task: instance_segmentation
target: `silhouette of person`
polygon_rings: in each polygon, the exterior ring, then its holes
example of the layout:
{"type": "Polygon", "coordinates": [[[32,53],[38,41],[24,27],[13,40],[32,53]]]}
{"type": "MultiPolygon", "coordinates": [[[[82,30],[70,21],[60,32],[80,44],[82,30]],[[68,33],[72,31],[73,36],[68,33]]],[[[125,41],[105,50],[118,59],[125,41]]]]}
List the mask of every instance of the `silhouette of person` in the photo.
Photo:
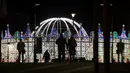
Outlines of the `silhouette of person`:
{"type": "MultiPolygon", "coordinates": [[[[0,57],[2,53],[0,51],[0,57]]],[[[1,62],[2,62],[1,58],[0,61],[1,62]]]]}
{"type": "Polygon", "coordinates": [[[56,40],[56,44],[58,45],[58,57],[59,61],[61,61],[65,60],[65,47],[67,44],[66,39],[64,38],[62,33],[61,33],[59,38],[56,40]]]}
{"type": "Polygon", "coordinates": [[[70,63],[72,59],[74,59],[76,53],[76,49],[75,49],[77,45],[75,38],[72,36],[71,37],[68,41],[68,48],[70,56],[70,63]]]}
{"type": "Polygon", "coordinates": [[[21,41],[23,40],[21,38],[17,45],[18,55],[18,60],[19,64],[20,62],[21,57],[20,57],[22,53],[22,62],[24,62],[24,57],[25,51],[24,46],[25,48],[25,43],[21,41]]]}
{"type": "Polygon", "coordinates": [[[130,63],[129,57],[128,59],[127,57],[126,63],[130,63]]]}
{"type": "Polygon", "coordinates": [[[1,62],[4,62],[5,61],[3,57],[1,62]]]}
{"type": "Polygon", "coordinates": [[[112,58],[112,63],[115,63],[115,60],[116,59],[112,58]]]}
{"type": "Polygon", "coordinates": [[[50,54],[49,54],[48,50],[46,50],[43,56],[43,58],[46,64],[49,63],[50,58],[50,54]]]}
{"type": "Polygon", "coordinates": [[[123,64],[124,55],[123,57],[124,46],[124,42],[123,44],[121,39],[120,38],[120,42],[117,43],[117,50],[116,51],[118,55],[118,62],[119,64],[120,55],[121,53],[121,60],[123,64]]]}

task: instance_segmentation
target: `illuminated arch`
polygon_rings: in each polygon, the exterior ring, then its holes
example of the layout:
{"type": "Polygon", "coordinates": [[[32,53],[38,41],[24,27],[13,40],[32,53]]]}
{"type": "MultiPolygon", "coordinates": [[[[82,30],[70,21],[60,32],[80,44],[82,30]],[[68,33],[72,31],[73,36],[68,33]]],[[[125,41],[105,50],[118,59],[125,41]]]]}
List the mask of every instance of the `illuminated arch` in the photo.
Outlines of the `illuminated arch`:
{"type": "MultiPolygon", "coordinates": [[[[58,33],[62,33],[59,31],[62,31],[64,28],[64,30],[72,32],[71,30],[73,29],[75,33],[79,36],[80,36],[79,30],[81,26],[78,22],[74,21],[74,26],[73,24],[73,20],[68,18],[63,17],[57,18],[59,17],[55,18],[57,17],[53,18],[50,18],[45,20],[41,22],[39,26],[37,27],[36,36],[44,36],[42,35],[46,36],[51,33],[52,33],[52,31],[55,27],[58,33]],[[73,28],[70,28],[71,27],[73,28]]],[[[81,31],[83,32],[83,36],[87,36],[88,38],[88,35],[84,28],[83,27],[81,31]]]]}

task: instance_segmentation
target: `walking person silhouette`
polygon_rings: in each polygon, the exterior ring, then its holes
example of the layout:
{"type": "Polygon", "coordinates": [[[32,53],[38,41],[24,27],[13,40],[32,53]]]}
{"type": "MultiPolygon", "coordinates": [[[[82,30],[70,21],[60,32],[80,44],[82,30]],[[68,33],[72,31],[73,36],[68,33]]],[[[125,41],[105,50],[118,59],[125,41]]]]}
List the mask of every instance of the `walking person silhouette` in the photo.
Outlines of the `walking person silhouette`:
{"type": "Polygon", "coordinates": [[[121,53],[121,60],[123,64],[124,57],[124,53],[123,55],[124,49],[124,44],[120,38],[120,42],[118,42],[116,46],[117,46],[117,50],[116,51],[118,55],[118,62],[119,64],[120,55],[121,53]]]}
{"type": "Polygon", "coordinates": [[[59,61],[65,61],[65,47],[67,44],[66,39],[64,38],[62,33],[61,33],[59,38],[56,40],[56,44],[58,45],[58,57],[59,61]]]}
{"type": "Polygon", "coordinates": [[[22,64],[24,61],[24,57],[25,51],[24,46],[25,48],[25,43],[21,41],[23,40],[21,38],[17,45],[18,55],[18,61],[20,64],[21,54],[22,56],[22,64]]]}
{"type": "Polygon", "coordinates": [[[70,63],[72,59],[73,60],[74,60],[76,52],[76,49],[75,49],[77,45],[75,38],[72,36],[71,37],[68,41],[68,48],[70,56],[70,63]]]}

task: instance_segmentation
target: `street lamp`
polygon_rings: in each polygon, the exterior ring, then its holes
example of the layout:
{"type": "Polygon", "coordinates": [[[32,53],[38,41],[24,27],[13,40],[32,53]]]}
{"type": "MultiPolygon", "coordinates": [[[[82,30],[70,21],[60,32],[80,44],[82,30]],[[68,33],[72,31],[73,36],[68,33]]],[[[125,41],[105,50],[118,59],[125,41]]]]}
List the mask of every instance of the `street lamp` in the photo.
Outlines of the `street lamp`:
{"type": "Polygon", "coordinates": [[[34,27],[36,27],[36,7],[41,5],[39,4],[34,4],[34,27]]]}
{"type": "Polygon", "coordinates": [[[36,28],[36,7],[41,5],[39,4],[34,4],[34,63],[37,63],[36,54],[36,39],[35,35],[36,31],[35,26],[36,28]]]}
{"type": "Polygon", "coordinates": [[[71,16],[72,16],[73,24],[74,26],[74,18],[76,14],[74,13],[72,13],[71,16]]]}
{"type": "Polygon", "coordinates": [[[72,18],[74,18],[76,14],[74,13],[71,14],[72,18]]]}
{"type": "Polygon", "coordinates": [[[76,14],[74,13],[71,14],[73,20],[73,18],[74,18],[76,14]]]}
{"type": "Polygon", "coordinates": [[[72,18],[73,23],[72,21],[73,24],[73,28],[74,26],[74,18],[76,14],[74,13],[72,13],[72,15],[71,13],[72,18]]]}
{"type": "MultiPolygon", "coordinates": [[[[76,26],[74,25],[74,17],[75,17],[76,13],[73,13],[71,15],[72,17],[73,28],[76,26]]],[[[80,43],[80,46],[81,46],[81,43],[80,43]]],[[[80,53],[81,56],[82,54],[80,53]]],[[[72,36],[73,36],[73,33],[72,36]]],[[[82,51],[80,50],[80,51],[82,51]]],[[[73,30],[73,29],[72,29],[73,30]]],[[[80,48],[81,49],[81,48],[80,48]]]]}
{"type": "Polygon", "coordinates": [[[79,34],[80,32],[80,55],[82,58],[82,23],[80,23],[79,34]]]}

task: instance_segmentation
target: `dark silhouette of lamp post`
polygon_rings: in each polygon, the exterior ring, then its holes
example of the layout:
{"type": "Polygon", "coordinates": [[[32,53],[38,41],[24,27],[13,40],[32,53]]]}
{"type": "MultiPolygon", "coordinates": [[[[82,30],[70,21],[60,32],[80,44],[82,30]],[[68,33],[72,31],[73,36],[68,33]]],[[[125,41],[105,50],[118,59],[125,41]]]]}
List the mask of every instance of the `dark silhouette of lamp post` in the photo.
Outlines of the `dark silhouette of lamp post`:
{"type": "MultiPolygon", "coordinates": [[[[74,22],[74,18],[76,14],[74,13],[71,14],[72,18],[72,25],[73,23],[72,27],[73,25],[72,32],[74,27],[75,27],[74,22]]],[[[72,34],[73,36],[73,31],[72,34]]]]}
{"type": "Polygon", "coordinates": [[[80,23],[79,33],[80,39],[80,57],[82,57],[82,36],[83,38],[82,31],[82,23],[80,23]]]}
{"type": "Polygon", "coordinates": [[[35,29],[36,25],[36,7],[41,5],[39,4],[34,4],[34,63],[37,63],[36,54],[36,37],[35,32],[36,34],[36,27],[35,29]]]}
{"type": "Polygon", "coordinates": [[[98,24],[97,26],[99,19],[99,12],[100,14],[99,7],[99,2],[100,4],[99,0],[94,0],[94,2],[93,6],[94,4],[93,8],[94,6],[93,10],[94,8],[93,12],[93,16],[94,20],[93,18],[94,22],[93,20],[94,32],[94,36],[93,49],[93,58],[92,59],[94,63],[94,73],[99,73],[99,65],[98,61],[99,63],[98,58],[98,32],[97,34],[98,30],[98,24]]]}
{"type": "MultiPolygon", "coordinates": [[[[73,28],[75,27],[74,22],[74,18],[76,14],[74,13],[72,13],[71,16],[72,16],[72,20],[73,28]]],[[[73,37],[73,33],[72,31],[72,35],[73,37]]],[[[72,30],[73,32],[73,29],[72,30]]]]}
{"type": "MultiPolygon", "coordinates": [[[[112,22],[110,26],[111,32],[112,32],[111,35],[112,33],[112,37],[111,44],[112,44],[111,47],[111,61],[113,64],[113,39],[114,41],[113,34],[114,30],[113,29],[113,13],[111,18],[112,22]]],[[[112,3],[111,5],[110,3],[110,7],[114,8],[112,3]]],[[[104,4],[100,4],[100,6],[104,7],[104,4]]],[[[108,5],[109,5],[109,4],[108,3],[108,5]]],[[[114,10],[114,9],[113,8],[113,10],[114,10]]]]}
{"type": "Polygon", "coordinates": [[[104,49],[105,47],[104,52],[104,72],[106,73],[110,73],[110,30],[111,24],[110,26],[111,22],[110,24],[111,20],[110,13],[110,1],[108,0],[103,0],[104,5],[103,8],[103,24],[104,38],[104,49]]]}

